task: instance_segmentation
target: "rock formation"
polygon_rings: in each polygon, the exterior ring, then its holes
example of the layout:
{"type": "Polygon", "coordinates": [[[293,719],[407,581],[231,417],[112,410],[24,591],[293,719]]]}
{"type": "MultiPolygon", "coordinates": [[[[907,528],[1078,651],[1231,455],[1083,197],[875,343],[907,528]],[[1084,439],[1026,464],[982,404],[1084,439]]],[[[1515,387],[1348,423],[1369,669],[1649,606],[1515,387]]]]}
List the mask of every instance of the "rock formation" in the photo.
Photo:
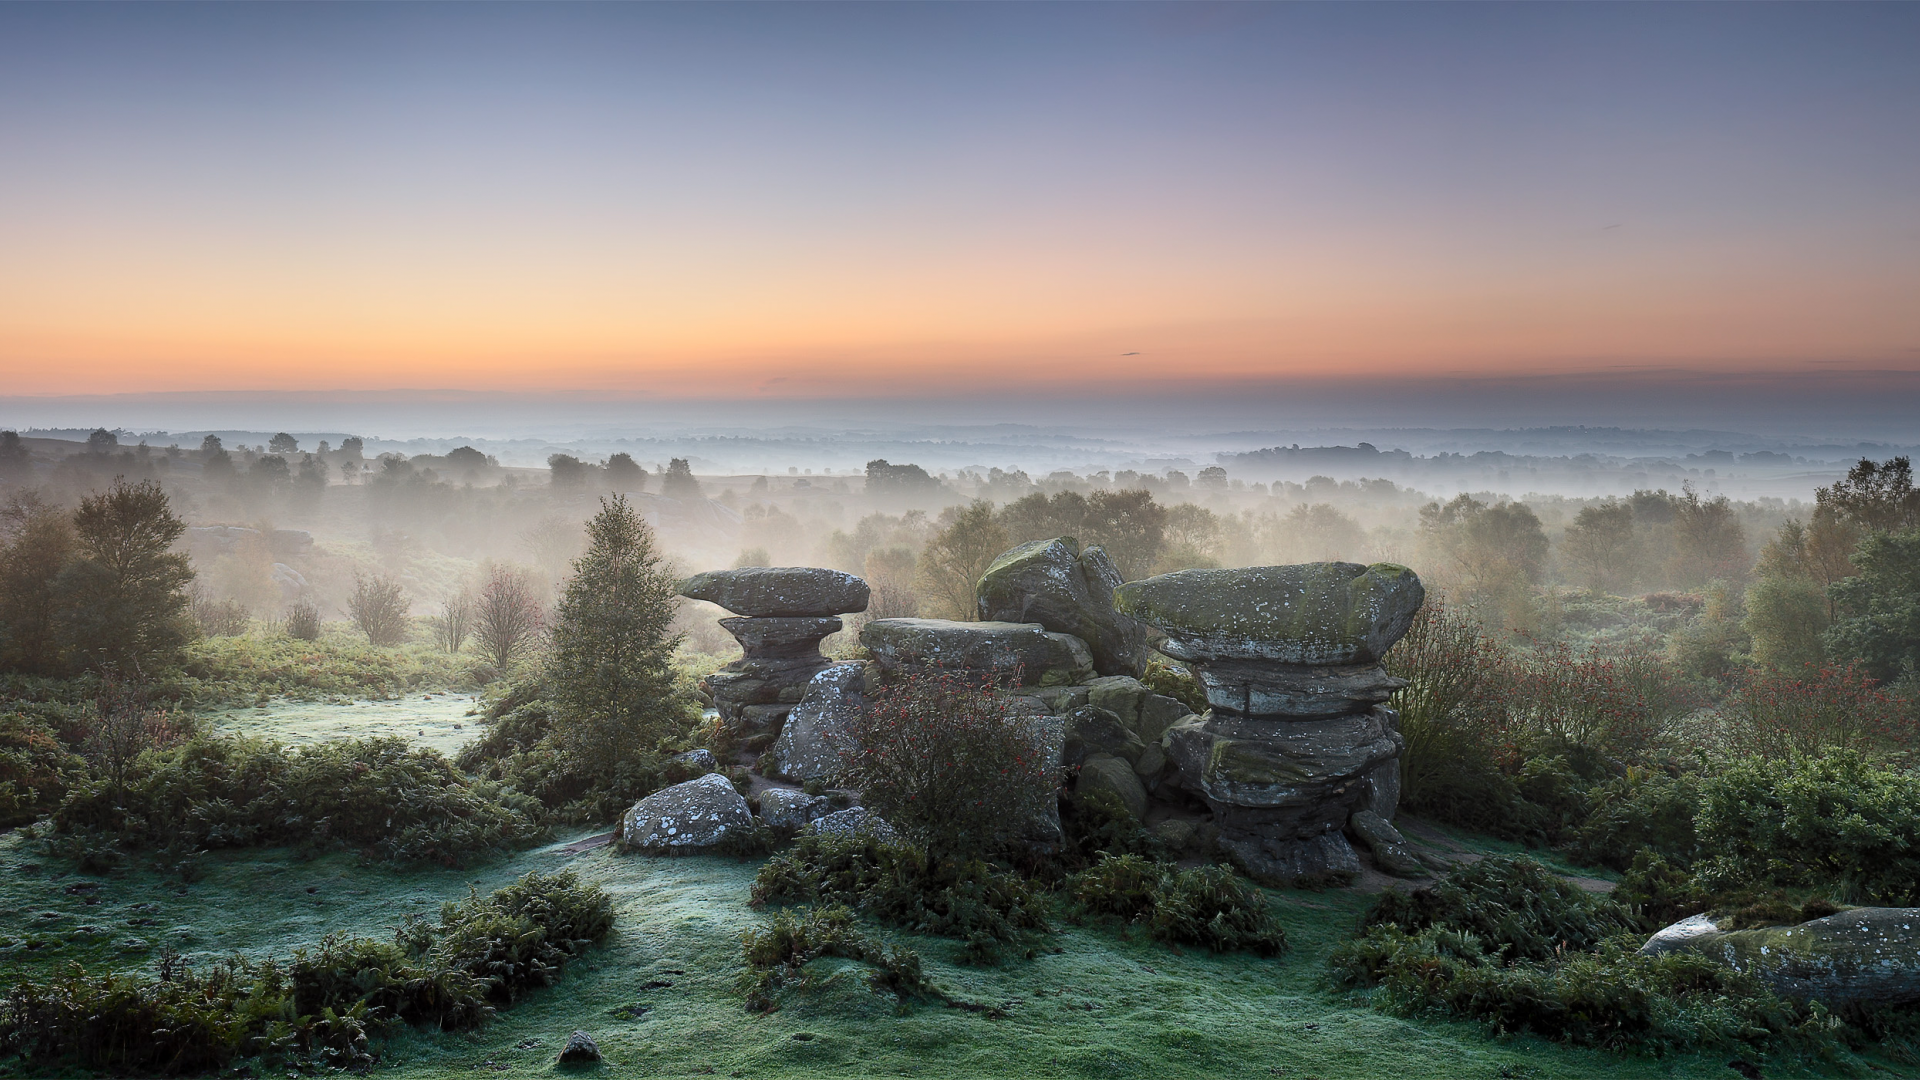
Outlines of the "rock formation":
{"type": "Polygon", "coordinates": [[[938,668],[993,673],[1004,685],[1065,686],[1076,684],[1093,675],[1093,658],[1085,642],[1073,635],[1048,631],[1038,623],[976,622],[902,618],[871,621],[862,629],[861,642],[884,671],[938,668]]]}
{"type": "Polygon", "coordinates": [[[846,756],[853,748],[851,726],[865,706],[864,665],[858,662],[832,663],[815,675],[785,721],[772,748],[771,774],[797,782],[832,779],[841,773],[846,756]]]}
{"type": "Polygon", "coordinates": [[[628,847],[651,853],[700,850],[714,846],[730,833],[750,831],[754,826],[751,808],[726,777],[716,772],[675,785],[641,799],[623,815],[618,837],[628,847]]]}
{"type": "Polygon", "coordinates": [[[1707,915],[1698,915],[1659,930],[1640,950],[1641,955],[1655,956],[1675,952],[1695,953],[1760,978],[1782,996],[1801,1001],[1817,999],[1832,1009],[1861,1004],[1907,1005],[1920,1000],[1920,908],[1855,908],[1793,926],[1768,927],[1722,932],[1707,915]]]}
{"type": "Polygon", "coordinates": [[[804,695],[808,682],[829,663],[819,652],[819,641],[843,627],[838,615],[865,610],[869,597],[869,586],[857,577],[830,569],[798,567],[751,567],[697,574],[682,585],[681,595],[714,603],[740,616],[719,621],[740,643],[746,655],[705,680],[721,719],[740,732],[757,732],[777,729],[804,695]]]}
{"type": "Polygon", "coordinates": [[[1115,591],[1115,608],[1165,632],[1164,653],[1191,664],[1208,696],[1209,713],[1172,724],[1160,741],[1181,785],[1201,797],[1213,811],[1222,846],[1256,879],[1279,885],[1349,880],[1360,868],[1345,834],[1356,811],[1370,811],[1364,836],[1371,848],[1391,850],[1399,837],[1388,823],[1397,794],[1397,760],[1402,748],[1395,714],[1381,704],[1404,683],[1386,674],[1380,657],[1407,630],[1425,595],[1414,572],[1391,564],[1320,563],[1295,566],[1183,571],[1122,585],[1115,591]]]}
{"type": "Polygon", "coordinates": [[[1094,546],[1081,551],[1073,537],[1027,542],[995,558],[976,586],[980,618],[992,622],[1038,623],[1047,631],[1072,635],[1086,642],[1096,673],[1107,676],[1139,676],[1144,669],[1147,641],[1146,628],[1133,619],[1114,611],[1111,596],[1123,579],[1102,548],[1094,546]]]}

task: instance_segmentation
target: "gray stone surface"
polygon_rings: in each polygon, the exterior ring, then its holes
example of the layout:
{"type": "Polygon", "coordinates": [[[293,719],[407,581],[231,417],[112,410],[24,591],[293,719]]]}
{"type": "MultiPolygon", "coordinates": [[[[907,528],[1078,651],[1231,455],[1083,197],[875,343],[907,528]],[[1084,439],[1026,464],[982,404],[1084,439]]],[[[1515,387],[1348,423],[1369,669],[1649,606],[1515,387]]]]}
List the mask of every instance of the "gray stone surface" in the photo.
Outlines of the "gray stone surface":
{"type": "Polygon", "coordinates": [[[1121,676],[1095,678],[1086,683],[1087,703],[1107,710],[1118,716],[1146,743],[1156,742],[1172,724],[1192,714],[1185,704],[1174,698],[1155,693],[1133,678],[1121,676]]]}
{"type": "Polygon", "coordinates": [[[1105,675],[1138,675],[1144,669],[1148,632],[1138,621],[1114,611],[1111,593],[1123,580],[1102,548],[1095,546],[1082,551],[1072,537],[1028,542],[998,556],[977,583],[977,603],[982,620],[1041,624],[1046,630],[1074,635],[1088,644],[1095,670],[1105,675]]]}
{"type": "Polygon", "coordinates": [[[1131,765],[1138,762],[1147,747],[1133,731],[1107,710],[1089,705],[1074,710],[1065,716],[1066,735],[1063,760],[1070,767],[1079,765],[1093,755],[1104,754],[1122,758],[1131,765]]]}
{"type": "Polygon", "coordinates": [[[825,637],[842,629],[843,621],[836,616],[823,617],[732,617],[719,620],[719,624],[740,643],[746,656],[753,658],[811,658],[819,656],[819,643],[825,637]]]}
{"type": "Polygon", "coordinates": [[[804,828],[802,833],[850,837],[859,836],[871,836],[883,843],[898,843],[901,839],[898,833],[885,819],[865,808],[856,806],[848,809],[823,815],[804,828]]]}
{"type": "Polygon", "coordinates": [[[768,788],[759,794],[761,822],[770,828],[783,832],[794,832],[830,812],[830,801],[824,796],[812,796],[800,791],[783,788],[768,788]]]}
{"type": "Polygon", "coordinates": [[[1384,563],[1369,566],[1334,562],[1284,566],[1185,570],[1120,585],[1114,595],[1116,609],[1168,634],[1160,650],[1180,660],[1261,660],[1300,665],[1353,665],[1377,662],[1408,628],[1425,595],[1418,576],[1405,567],[1384,563]]]}
{"type": "Polygon", "coordinates": [[[1159,822],[1149,829],[1150,833],[1157,838],[1176,854],[1184,852],[1195,846],[1198,833],[1198,825],[1193,821],[1176,818],[1169,818],[1159,822]]]}
{"type": "Polygon", "coordinates": [[[1077,786],[1082,795],[1103,792],[1113,794],[1136,820],[1145,820],[1147,805],[1147,794],[1128,761],[1111,755],[1099,754],[1088,758],[1079,769],[1077,786]]]}
{"type": "Polygon", "coordinates": [[[1388,700],[1393,693],[1406,685],[1406,680],[1389,675],[1380,663],[1340,666],[1285,665],[1272,662],[1217,660],[1200,665],[1197,675],[1212,708],[1249,716],[1281,715],[1300,718],[1333,716],[1362,711],[1388,700]]]}
{"type": "Polygon", "coordinates": [[[1391,821],[1396,813],[1401,790],[1400,763],[1398,758],[1375,767],[1367,776],[1369,791],[1364,807],[1384,820],[1391,821]]]}
{"type": "Polygon", "coordinates": [[[865,667],[857,661],[831,664],[812,678],[800,702],[792,708],[772,749],[775,773],[784,778],[797,781],[834,778],[844,771],[845,756],[854,750],[850,727],[865,706],[865,667]]]}
{"type": "Polygon", "coordinates": [[[870,622],[861,632],[861,641],[877,663],[887,670],[932,667],[990,672],[1009,681],[1017,671],[1023,684],[1033,686],[1065,686],[1080,683],[1093,674],[1093,660],[1085,643],[1075,636],[1047,631],[1037,623],[963,622],[928,619],[887,619],[870,622]]]}
{"type": "Polygon", "coordinates": [[[712,773],[668,788],[641,799],[623,815],[618,837],[626,846],[643,851],[697,850],[713,846],[732,832],[751,830],[754,821],[748,803],[722,774],[712,773]]]}
{"type": "Polygon", "coordinates": [[[1360,874],[1361,868],[1357,855],[1341,832],[1331,831],[1310,838],[1283,840],[1266,837],[1234,838],[1223,833],[1217,843],[1241,869],[1257,882],[1274,887],[1296,887],[1347,884],[1360,874]]]}
{"type": "Polygon", "coordinates": [[[711,751],[705,748],[700,748],[675,755],[672,760],[689,768],[710,772],[718,771],[719,767],[718,761],[711,751]]]}
{"type": "Polygon", "coordinates": [[[1720,932],[1707,916],[1696,916],[1658,931],[1640,950],[1645,956],[1688,951],[1762,978],[1780,995],[1801,1001],[1819,1000],[1831,1008],[1857,1004],[1905,1005],[1920,1001],[1920,908],[1856,908],[1797,925],[1720,932]]]}
{"type": "Polygon", "coordinates": [[[1369,810],[1362,810],[1354,812],[1349,821],[1348,832],[1369,849],[1376,865],[1384,872],[1403,877],[1422,877],[1428,873],[1426,866],[1400,833],[1385,819],[1369,810]]]}
{"type": "Polygon", "coordinates": [[[713,603],[739,615],[761,617],[821,617],[864,611],[871,595],[866,581],[837,570],[813,567],[750,567],[699,573],[682,584],[681,595],[713,603]]]}
{"type": "Polygon", "coordinates": [[[584,1031],[576,1030],[571,1033],[557,1059],[559,1064],[583,1064],[601,1061],[602,1055],[595,1041],[584,1031]]]}
{"type": "Polygon", "coordinates": [[[1221,806],[1282,809],[1301,813],[1304,826],[1343,826],[1353,809],[1359,808],[1373,792],[1366,780],[1376,768],[1396,759],[1401,745],[1378,712],[1371,712],[1319,720],[1279,723],[1235,722],[1217,715],[1204,723],[1183,723],[1170,728],[1162,743],[1170,761],[1180,770],[1184,785],[1221,806]]]}

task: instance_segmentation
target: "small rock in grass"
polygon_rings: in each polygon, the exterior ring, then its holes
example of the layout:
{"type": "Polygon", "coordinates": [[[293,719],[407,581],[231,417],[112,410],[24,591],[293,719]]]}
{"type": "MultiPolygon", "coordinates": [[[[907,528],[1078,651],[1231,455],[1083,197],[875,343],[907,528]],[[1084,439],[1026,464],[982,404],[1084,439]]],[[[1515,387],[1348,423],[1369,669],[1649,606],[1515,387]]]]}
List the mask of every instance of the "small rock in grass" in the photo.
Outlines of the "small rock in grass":
{"type": "Polygon", "coordinates": [[[595,1041],[585,1031],[575,1030],[569,1037],[557,1060],[562,1064],[577,1064],[601,1061],[601,1053],[595,1041]]]}
{"type": "Polygon", "coordinates": [[[775,830],[794,831],[827,814],[831,808],[826,796],[815,796],[784,788],[770,788],[760,794],[760,814],[763,824],[775,830]]]}
{"type": "Polygon", "coordinates": [[[851,837],[869,835],[883,843],[897,843],[900,839],[896,830],[880,816],[863,807],[853,807],[848,809],[825,815],[817,819],[805,828],[802,832],[851,837]]]}

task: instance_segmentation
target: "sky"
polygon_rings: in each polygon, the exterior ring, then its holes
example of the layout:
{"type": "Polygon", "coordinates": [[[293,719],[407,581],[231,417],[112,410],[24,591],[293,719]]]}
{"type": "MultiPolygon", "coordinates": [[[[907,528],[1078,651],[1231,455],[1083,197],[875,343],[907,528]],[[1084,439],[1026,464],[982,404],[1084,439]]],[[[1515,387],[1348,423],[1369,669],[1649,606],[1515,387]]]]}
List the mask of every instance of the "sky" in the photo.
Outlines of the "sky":
{"type": "Polygon", "coordinates": [[[929,400],[1085,394],[1303,401],[1334,387],[1352,412],[1373,391],[1417,404],[1426,386],[1502,387],[1572,415],[1596,389],[1620,404],[1676,386],[1706,403],[1722,393],[1789,414],[1810,388],[1913,418],[1920,382],[1920,5],[1099,5],[58,5],[0,4],[0,397],[435,390],[656,400],[929,400]]]}

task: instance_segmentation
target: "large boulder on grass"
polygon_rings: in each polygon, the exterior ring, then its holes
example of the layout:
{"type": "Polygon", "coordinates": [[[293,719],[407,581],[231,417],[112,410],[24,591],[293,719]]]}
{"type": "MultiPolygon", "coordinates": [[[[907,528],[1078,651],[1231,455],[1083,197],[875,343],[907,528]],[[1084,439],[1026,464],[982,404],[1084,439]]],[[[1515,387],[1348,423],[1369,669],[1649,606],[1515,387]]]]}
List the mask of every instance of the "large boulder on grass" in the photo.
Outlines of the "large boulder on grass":
{"type": "Polygon", "coordinates": [[[1693,953],[1758,977],[1784,997],[1800,1001],[1819,1000],[1831,1009],[1852,1005],[1902,1005],[1920,1002],[1920,908],[1856,908],[1796,925],[1721,932],[1708,915],[1698,915],[1658,931],[1639,951],[1644,955],[1693,953]]]}
{"type": "Polygon", "coordinates": [[[1405,567],[1384,563],[1367,566],[1339,561],[1296,565],[1184,570],[1123,584],[1114,591],[1115,609],[1166,632],[1169,640],[1159,647],[1168,655],[1187,661],[1232,660],[1266,661],[1297,665],[1359,665],[1376,663],[1408,629],[1425,596],[1418,576],[1405,567]]]}
{"type": "Polygon", "coordinates": [[[1029,686],[1071,686],[1093,676],[1093,658],[1084,640],[1068,634],[1051,632],[1037,623],[977,622],[900,618],[871,621],[862,629],[860,641],[885,671],[938,669],[990,672],[1003,682],[1011,682],[1017,673],[1021,684],[1029,686]]]}
{"type": "Polygon", "coordinates": [[[617,838],[627,847],[645,852],[692,851],[713,847],[729,835],[753,830],[752,808],[726,777],[714,772],[699,778],[669,787],[640,800],[623,815],[617,838]]]}
{"type": "Polygon", "coordinates": [[[866,610],[870,594],[869,584],[857,577],[837,570],[812,567],[746,567],[697,574],[683,582],[680,594],[692,599],[705,600],[742,616],[788,618],[821,618],[866,610]]]}
{"type": "Polygon", "coordinates": [[[997,557],[978,582],[976,592],[980,618],[989,621],[1039,624],[1049,631],[1073,635],[1088,644],[1095,670],[1100,674],[1137,676],[1144,670],[1148,631],[1139,622],[1114,610],[1111,596],[1123,579],[1102,548],[1094,546],[1082,551],[1071,537],[1025,543],[997,557]]]}
{"type": "Polygon", "coordinates": [[[855,747],[851,731],[865,705],[864,665],[856,661],[832,664],[813,676],[798,704],[794,706],[771,749],[774,775],[798,782],[814,779],[831,779],[844,771],[846,760],[855,747]]]}

